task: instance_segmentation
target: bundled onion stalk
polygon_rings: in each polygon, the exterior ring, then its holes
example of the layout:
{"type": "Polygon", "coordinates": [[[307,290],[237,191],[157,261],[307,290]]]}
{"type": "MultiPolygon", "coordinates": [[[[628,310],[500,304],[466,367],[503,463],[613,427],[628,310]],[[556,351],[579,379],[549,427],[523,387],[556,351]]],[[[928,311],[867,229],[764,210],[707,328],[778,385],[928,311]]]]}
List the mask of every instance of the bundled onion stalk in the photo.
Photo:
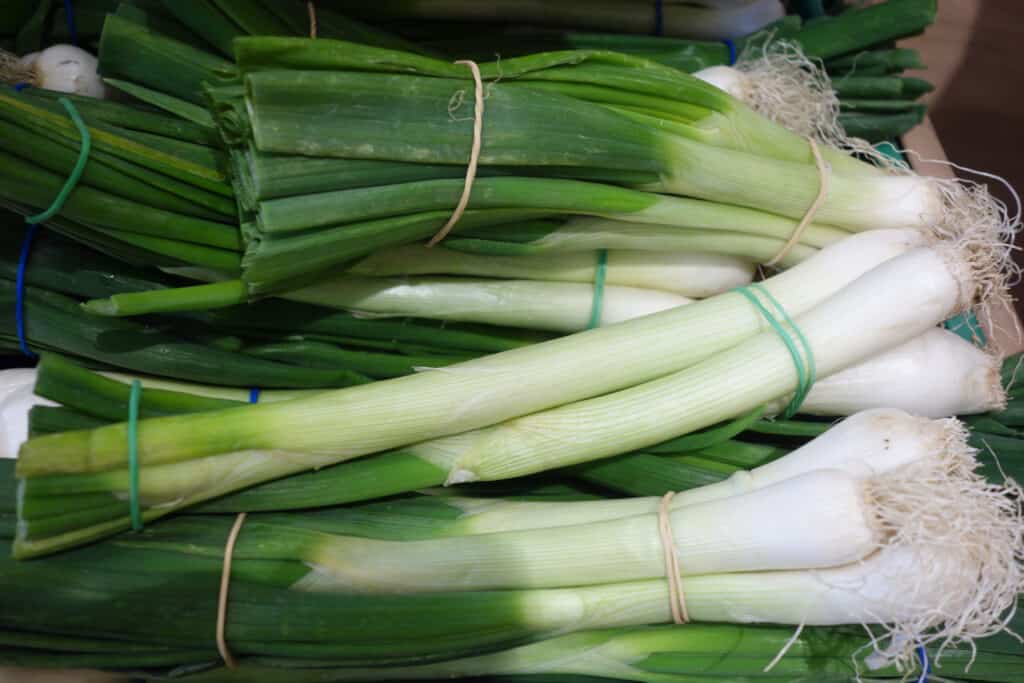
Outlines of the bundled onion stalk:
{"type": "MultiPolygon", "coordinates": [[[[238,272],[241,242],[232,192],[223,174],[221,152],[210,145],[209,133],[185,121],[120,104],[77,98],[70,100],[91,136],[91,145],[79,179],[56,215],[43,221],[46,226],[135,263],[172,266],[192,265],[227,274],[238,272]]],[[[84,139],[67,108],[42,89],[31,89],[0,94],[0,202],[27,217],[39,214],[52,205],[79,161],[84,139]]]]}
{"type": "MultiPolygon", "coordinates": [[[[796,389],[799,375],[783,342],[763,318],[740,293],[726,293],[700,302],[615,325],[407,377],[280,403],[142,421],[137,434],[145,515],[149,519],[268,480],[415,443],[414,455],[447,472],[448,483],[515,477],[641,449],[746,412],[796,389]],[[627,348],[628,363],[605,362],[627,348]],[[599,358],[602,372],[592,371],[599,358]]],[[[871,231],[825,249],[804,263],[764,283],[795,319],[813,353],[818,375],[823,377],[920,334],[969,303],[967,297],[998,283],[999,248],[986,247],[987,239],[914,248],[919,233],[871,231]]],[[[31,440],[23,448],[17,468],[27,490],[61,492],[69,502],[81,494],[120,497],[126,489],[127,439],[123,423],[89,432],[69,432],[31,440]]],[[[16,551],[23,556],[48,552],[126,528],[124,512],[100,524],[83,523],[52,537],[36,536],[25,526],[16,551]]]]}
{"type": "MultiPolygon", "coordinates": [[[[613,251],[598,255],[593,252],[550,256],[487,256],[413,246],[379,252],[354,265],[347,274],[328,278],[314,285],[283,293],[285,299],[353,311],[366,318],[405,316],[493,324],[561,332],[571,332],[626,320],[692,302],[691,297],[712,295],[750,283],[755,269],[751,262],[722,255],[695,252],[613,251]]],[[[240,288],[231,282],[168,292],[118,294],[85,304],[88,311],[104,315],[127,316],[171,310],[175,307],[169,296],[179,296],[183,310],[193,308],[197,300],[216,305],[220,291],[231,295],[240,288]]]]}
{"type": "MultiPolygon", "coordinates": [[[[907,410],[965,414],[1003,405],[999,379],[992,376],[992,360],[950,333],[935,330],[893,351],[824,380],[827,400],[823,408],[851,413],[863,408],[887,406],[894,396],[902,399],[907,410]],[[920,357],[922,343],[926,350],[952,351],[963,362],[937,378],[933,368],[949,363],[950,358],[920,357]],[[889,375],[894,358],[901,356],[919,371],[898,378],[899,393],[890,390],[895,378],[889,375]],[[852,375],[861,380],[852,384],[843,375],[852,375]]],[[[733,421],[628,454],[562,471],[568,476],[634,495],[651,495],[713,483],[740,469],[761,465],[786,452],[775,447],[733,440],[741,433],[793,436],[818,435],[827,428],[829,423],[758,419],[767,412],[767,405],[733,421]]],[[[203,509],[246,511],[318,507],[367,499],[443,485],[449,473],[427,448],[414,446],[257,486],[206,504],[203,509]]],[[[26,420],[32,436],[93,427],[123,420],[128,410],[129,387],[123,375],[102,377],[48,354],[41,361],[35,391],[41,401],[56,401],[62,407],[31,407],[23,398],[12,398],[8,428],[24,437],[26,420]]],[[[247,402],[250,396],[244,391],[180,383],[169,383],[142,376],[144,388],[139,413],[147,417],[214,410],[247,402]]],[[[1005,470],[1016,473],[1020,446],[1015,432],[986,417],[972,431],[972,442],[981,450],[988,471],[998,474],[999,468],[988,456],[994,446],[1005,470]]],[[[301,392],[266,392],[260,395],[264,402],[301,396],[301,392]]],[[[812,390],[801,410],[815,410],[816,390],[812,390]]],[[[899,423],[883,412],[876,420],[891,427],[899,423]]],[[[995,415],[1014,415],[1014,401],[995,415]]]]}
{"type": "MultiPolygon", "coordinates": [[[[144,320],[118,320],[92,315],[83,307],[81,298],[119,296],[129,292],[152,291],[178,286],[183,280],[153,269],[132,266],[66,239],[45,228],[37,233],[25,272],[24,321],[27,346],[36,351],[58,351],[98,365],[188,381],[262,389],[341,386],[410,373],[420,367],[437,367],[546,339],[544,334],[483,326],[444,325],[420,319],[370,320],[297,302],[269,301],[207,315],[149,317],[144,320]]],[[[21,353],[16,321],[17,277],[23,230],[18,216],[6,214],[15,224],[0,234],[0,297],[6,301],[0,321],[0,340],[13,353],[21,353]]]]}
{"type": "MultiPolygon", "coordinates": [[[[412,54],[326,40],[243,38],[236,40],[236,59],[246,88],[243,99],[237,86],[210,87],[221,131],[232,147],[233,182],[240,202],[246,249],[242,282],[181,292],[167,306],[206,308],[240,302],[250,296],[295,288],[377,248],[424,239],[435,233],[462,194],[464,166],[472,142],[473,112],[464,100],[472,83],[467,68],[412,54]],[[359,72],[366,61],[391,74],[359,72]],[[302,188],[288,177],[302,172],[302,188]],[[381,120],[392,133],[381,137],[381,120]]],[[[553,216],[588,215],[603,219],[683,229],[693,249],[718,251],[718,241],[738,232],[785,242],[810,205],[821,182],[806,141],[764,119],[718,90],[671,68],[610,52],[548,53],[482,65],[488,95],[487,131],[502,131],[483,135],[481,176],[474,182],[468,209],[455,228],[459,230],[553,216]],[[569,120],[592,141],[583,149],[562,129],[569,120]]],[[[827,147],[823,152],[831,166],[829,190],[813,224],[799,236],[800,245],[819,248],[855,230],[917,226],[925,230],[970,200],[911,175],[890,176],[827,147]]],[[[766,243],[734,239],[732,255],[747,245],[746,259],[767,252],[766,243]]],[[[159,310],[156,298],[144,310],[159,310]]]]}
{"type": "MultiPolygon", "coordinates": [[[[603,633],[583,632],[477,659],[478,654],[520,645],[561,620],[578,628],[609,617],[640,585],[609,586],[600,594],[584,589],[386,596],[303,592],[288,586],[309,569],[296,562],[237,559],[233,567],[225,635],[241,669],[233,672],[224,668],[212,640],[223,540],[231,520],[208,515],[179,518],[159,532],[121,537],[29,564],[2,559],[7,590],[0,594],[0,629],[5,645],[0,662],[12,666],[86,667],[184,675],[186,666],[196,680],[275,680],[274,674],[336,681],[344,664],[354,678],[378,680],[396,665],[425,667],[401,671],[406,677],[465,676],[475,673],[599,673],[629,680],[659,680],[657,673],[706,672],[708,651],[715,651],[716,670],[725,675],[754,674],[768,664],[792,636],[792,628],[691,624],[684,628],[632,628],[603,633]],[[549,660],[552,652],[589,652],[595,657],[549,660]],[[589,616],[569,617],[568,611],[589,597],[589,616]],[[311,658],[332,671],[311,669],[311,658]]],[[[500,527],[505,502],[416,498],[313,515],[250,516],[258,534],[275,528],[319,531],[395,541],[500,527]]],[[[857,667],[867,671],[868,642],[863,632],[807,627],[774,668],[778,675],[794,675],[804,667],[827,667],[836,680],[848,680],[857,667]]],[[[977,642],[981,654],[970,669],[976,675],[1005,673],[1007,682],[1013,665],[1012,653],[998,637],[977,642]]],[[[0,534],[13,534],[13,492],[9,466],[0,463],[4,488],[0,510],[0,534]]],[[[968,650],[947,646],[940,661],[944,674],[962,670],[968,650]]],[[[871,669],[872,676],[900,678],[899,670],[871,669]]],[[[940,643],[929,647],[933,668],[940,643]]]]}
{"type": "MultiPolygon", "coordinates": [[[[956,423],[904,418],[896,428],[871,420],[839,430],[750,474],[676,495],[669,514],[690,617],[696,621],[761,622],[813,625],[883,623],[894,638],[877,642],[876,661],[902,660],[917,643],[955,643],[997,632],[1023,578],[1019,564],[1021,521],[1018,504],[972,473],[973,458],[956,423]]],[[[448,498],[409,510],[424,523],[390,525],[374,508],[250,517],[233,552],[237,580],[282,589],[295,598],[285,612],[289,620],[303,612],[303,595],[312,593],[362,627],[359,636],[334,632],[332,644],[317,643],[318,658],[401,660],[406,657],[449,657],[466,647],[498,646],[513,639],[578,629],[659,623],[670,619],[664,560],[658,539],[658,498],[565,503],[486,502],[448,498]],[[448,612],[430,638],[416,636],[414,624],[389,651],[372,624],[385,623],[401,597],[407,610],[426,619],[431,596],[448,612]],[[355,619],[372,606],[379,611],[371,622],[355,619]]],[[[100,546],[127,549],[127,562],[106,563],[128,572],[132,554],[158,551],[180,557],[176,570],[195,578],[219,566],[227,520],[181,517],[100,546]]],[[[187,614],[171,608],[166,619],[139,628],[149,608],[167,609],[165,598],[146,599],[131,619],[111,623],[102,634],[109,638],[148,639],[172,622],[182,627],[187,614]]],[[[45,574],[92,555],[87,549],[34,563],[18,564],[12,576],[18,582],[32,566],[45,574]]],[[[233,641],[230,625],[227,637],[239,650],[272,657],[298,652],[285,641],[249,646],[245,630],[233,641]]],[[[47,627],[72,633],[88,614],[64,609],[47,627]]],[[[250,586],[241,586],[237,623],[255,625],[240,614],[253,599],[266,608],[272,592],[249,594],[250,586]]],[[[22,603],[11,597],[2,619],[16,629],[28,615],[22,603]]],[[[162,571],[140,575],[134,590],[167,589],[162,571]]],[[[104,572],[87,572],[79,580],[105,584],[104,572]]],[[[194,643],[187,633],[203,633],[186,629],[174,644],[194,643]]],[[[60,527],[67,517],[57,513],[47,523],[60,527]]],[[[209,603],[201,596],[186,602],[194,608],[209,603]]],[[[289,639],[310,632],[289,627],[289,639]]],[[[63,585],[47,600],[64,596],[63,585]]]]}
{"type": "MultiPolygon", "coordinates": [[[[708,78],[782,125],[814,132],[800,116],[821,116],[822,95],[806,88],[814,80],[791,46],[814,61],[822,60],[838,99],[837,110],[825,114],[836,118],[848,134],[875,142],[899,136],[920,121],[925,108],[914,101],[932,89],[930,82],[901,76],[902,70],[925,67],[914,50],[876,47],[921,32],[936,19],[935,0],[890,0],[863,7],[852,7],[834,16],[819,16],[805,23],[794,14],[761,30],[735,39],[731,45],[720,40],[697,41],[651,35],[641,36],[618,33],[593,33],[526,26],[499,27],[482,35],[476,25],[438,39],[409,25],[408,29],[427,46],[457,59],[470,58],[488,61],[496,53],[505,58],[537,52],[565,49],[605,49],[639,56],[708,78]]],[[[711,38],[731,37],[725,34],[711,38]]]]}

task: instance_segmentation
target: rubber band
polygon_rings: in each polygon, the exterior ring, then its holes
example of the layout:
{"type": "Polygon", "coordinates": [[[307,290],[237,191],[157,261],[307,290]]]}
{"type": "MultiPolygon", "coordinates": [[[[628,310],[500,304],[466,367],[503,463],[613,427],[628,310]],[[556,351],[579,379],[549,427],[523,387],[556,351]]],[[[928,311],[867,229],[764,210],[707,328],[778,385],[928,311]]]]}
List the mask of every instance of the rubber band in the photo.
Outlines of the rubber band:
{"type": "Polygon", "coordinates": [[[797,386],[792,399],[782,414],[785,419],[789,419],[797,413],[815,381],[816,369],[812,349],[806,337],[777,300],[762,286],[757,283],[734,290],[748,299],[762,315],[783,342],[790,354],[797,373],[797,386]],[[760,300],[751,290],[755,290],[767,298],[796,336],[796,340],[779,320],[760,300]],[[797,340],[803,347],[803,355],[798,347],[797,340]]]}
{"type": "Polygon", "coordinates": [[[655,0],[655,18],[654,35],[659,36],[664,36],[664,5],[663,0],[655,0]]]}
{"type": "Polygon", "coordinates": [[[607,269],[607,263],[608,253],[606,249],[598,250],[597,263],[595,269],[594,287],[591,312],[589,321],[587,325],[587,329],[591,329],[599,327],[603,308],[603,302],[607,269]]]}
{"type": "Polygon", "coordinates": [[[806,359],[807,379],[801,393],[795,395],[792,403],[783,414],[784,419],[789,419],[796,415],[800,406],[803,402],[816,380],[816,363],[812,348],[806,336],[777,299],[761,283],[753,283],[750,287],[754,288],[764,296],[773,306],[784,323],[790,327],[804,349],[806,359]]]}
{"type": "Polygon", "coordinates": [[[484,93],[481,73],[477,63],[471,60],[459,60],[453,63],[466,65],[471,70],[475,86],[475,106],[473,132],[473,140],[462,195],[453,213],[446,223],[431,239],[427,244],[428,247],[434,246],[445,238],[461,218],[468,204],[476,175],[482,144],[482,134],[484,103],[484,93]]]}
{"type": "Polygon", "coordinates": [[[133,378],[129,395],[127,433],[128,437],[129,485],[129,499],[131,526],[132,530],[137,532],[143,530],[143,523],[139,501],[138,435],[138,425],[139,407],[142,389],[141,381],[133,378]]]}
{"type": "Polygon", "coordinates": [[[737,51],[737,47],[735,43],[732,39],[726,39],[721,42],[728,48],[729,54],[729,58],[728,65],[733,66],[737,63],[738,57],[737,51]]]}
{"type": "MultiPolygon", "coordinates": [[[[19,345],[23,354],[32,359],[39,357],[28,346],[25,331],[24,299],[25,295],[25,276],[37,225],[59,212],[82,176],[91,150],[91,137],[88,130],[72,102],[62,96],[59,100],[68,112],[80,134],[81,140],[79,155],[71,172],[57,196],[46,210],[33,216],[26,217],[25,221],[29,224],[23,243],[19,259],[16,282],[15,316],[19,345]]],[[[15,89],[20,91],[26,84],[16,84],[15,89]]]]}
{"type": "Polygon", "coordinates": [[[73,45],[78,45],[78,39],[75,24],[73,6],[71,0],[64,0],[64,4],[66,16],[66,20],[69,32],[70,39],[73,45]]]}
{"type": "Polygon", "coordinates": [[[49,207],[41,213],[25,218],[27,223],[41,223],[52,217],[59,212],[81,178],[88,160],[91,144],[91,137],[89,131],[74,105],[69,99],[62,97],[57,100],[63,105],[80,133],[81,141],[79,155],[71,172],[60,191],[49,207]]]}
{"type": "Polygon", "coordinates": [[[37,228],[37,224],[29,224],[22,245],[16,277],[16,294],[15,305],[16,327],[20,349],[25,356],[32,359],[39,358],[28,346],[25,328],[24,301],[25,295],[25,278],[29,256],[31,252],[31,248],[37,228]]]}
{"type": "Polygon", "coordinates": [[[237,669],[237,664],[226,643],[225,632],[228,594],[233,553],[235,544],[243,523],[247,517],[247,513],[243,512],[238,514],[227,538],[225,546],[220,587],[218,597],[216,627],[216,642],[219,653],[226,666],[230,669],[237,669]]]}
{"type": "Polygon", "coordinates": [[[669,491],[661,499],[658,511],[658,529],[663,551],[666,576],[669,588],[670,607],[674,623],[681,625],[689,622],[689,617],[682,585],[682,581],[677,548],[671,526],[669,505],[676,492],[669,491]]]}
{"type": "Polygon", "coordinates": [[[317,38],[317,16],[314,2],[310,0],[306,2],[309,19],[309,36],[312,40],[317,38]]]}
{"type": "Polygon", "coordinates": [[[831,175],[829,166],[823,159],[816,141],[812,138],[808,138],[809,143],[819,176],[819,189],[816,197],[787,241],[776,255],[763,265],[771,266],[782,260],[799,241],[806,228],[810,224],[823,203],[828,193],[831,175]]]}
{"type": "Polygon", "coordinates": [[[925,647],[922,645],[917,648],[917,654],[922,666],[922,674],[916,683],[927,683],[931,672],[931,668],[925,647]]]}
{"type": "Polygon", "coordinates": [[[31,83],[24,82],[20,83],[16,83],[13,87],[16,92],[20,92],[24,90],[32,87],[31,83]]]}
{"type": "Polygon", "coordinates": [[[249,401],[250,404],[257,404],[259,400],[261,390],[257,387],[250,388],[249,401]]]}

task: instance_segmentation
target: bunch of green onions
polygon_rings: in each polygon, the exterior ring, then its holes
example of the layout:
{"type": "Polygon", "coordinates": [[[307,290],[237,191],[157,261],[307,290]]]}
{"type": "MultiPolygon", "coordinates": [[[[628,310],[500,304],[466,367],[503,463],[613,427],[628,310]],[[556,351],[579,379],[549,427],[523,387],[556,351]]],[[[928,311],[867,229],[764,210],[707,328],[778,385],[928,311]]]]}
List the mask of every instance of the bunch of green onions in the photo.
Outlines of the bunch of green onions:
{"type": "Polygon", "coordinates": [[[700,41],[653,35],[646,36],[617,33],[595,33],[528,26],[498,26],[481,34],[481,26],[469,24],[438,39],[414,24],[402,27],[411,38],[421,38],[422,45],[455,58],[491,59],[496,52],[505,58],[537,52],[570,49],[605,49],[640,56],[692,73],[736,64],[741,69],[745,68],[744,60],[760,55],[773,44],[783,42],[795,45],[809,58],[822,61],[840,102],[839,122],[848,134],[875,142],[897,138],[922,120],[925,107],[915,101],[933,88],[926,80],[901,75],[904,70],[925,68],[918,53],[912,49],[887,47],[890,42],[919,33],[934,21],[937,7],[934,0],[889,0],[861,8],[857,7],[804,22],[794,14],[748,35],[734,38],[731,44],[720,41],[728,35],[711,36],[720,40],[700,41]]]}
{"type": "MultiPolygon", "coordinates": [[[[416,470],[445,471],[447,483],[504,479],[604,458],[656,444],[747,412],[795,390],[800,376],[783,342],[745,297],[731,292],[657,314],[417,374],[283,402],[141,421],[137,433],[143,515],[151,520],[252,485],[374,453],[399,449],[399,460],[416,470]],[[621,350],[629,363],[606,363],[621,350]]],[[[974,285],[969,278],[986,277],[985,269],[974,271],[955,248],[915,247],[921,236],[913,231],[870,231],[839,243],[762,284],[791,315],[812,349],[819,376],[823,377],[923,333],[955,312],[974,285]],[[892,302],[893,283],[900,283],[901,304],[892,302]]],[[[36,438],[23,445],[17,472],[25,480],[23,500],[60,494],[66,506],[105,500],[102,523],[71,515],[59,533],[33,532],[27,523],[16,545],[19,556],[43,554],[122,530],[129,523],[122,502],[128,478],[126,424],[36,438]]]]}
{"type": "MultiPolygon", "coordinates": [[[[656,498],[579,502],[521,502],[487,499],[423,497],[312,513],[253,515],[235,546],[228,638],[234,652],[258,665],[287,667],[291,658],[369,666],[414,664],[453,658],[573,630],[655,623],[668,619],[667,592],[657,544],[644,539],[655,530],[656,498]],[[398,641],[393,632],[399,613],[406,614],[398,641]],[[270,623],[264,618],[277,604],[284,610],[270,623]],[[448,571],[469,561],[473,571],[448,571]]],[[[936,596],[959,595],[947,581],[966,581],[972,591],[975,575],[956,570],[959,554],[933,555],[930,544],[940,543],[945,522],[933,520],[920,536],[910,529],[919,522],[885,503],[887,523],[864,537],[856,531],[858,516],[832,512],[848,487],[873,486],[870,501],[885,501],[888,495],[911,495],[927,508],[958,510],[947,523],[965,533],[977,514],[989,523],[986,549],[1020,541],[1013,504],[971,474],[957,425],[889,414],[855,417],[807,446],[744,476],[679,494],[670,506],[690,612],[695,620],[823,624],[884,621],[918,625],[918,609],[946,638],[967,635],[933,617],[936,596]],[[780,514],[778,495],[811,507],[826,505],[815,515],[792,509],[786,519],[801,519],[800,552],[773,550],[772,534],[756,531],[771,514],[780,514]],[[875,534],[892,534],[879,556],[841,569],[819,568],[801,580],[807,562],[844,562],[875,534]],[[865,585],[854,574],[881,570],[888,583],[865,585]],[[753,569],[754,574],[707,574],[712,566],[753,569]],[[903,470],[919,491],[898,493],[903,470]],[[701,529],[721,540],[705,547],[701,529]],[[906,550],[916,557],[909,566],[899,559],[906,550]],[[917,561],[933,563],[924,573],[917,561]],[[958,502],[943,499],[955,491],[958,502]]],[[[42,610],[47,614],[37,647],[62,650],[58,635],[83,637],[82,627],[96,621],[96,608],[133,602],[131,613],[88,632],[87,638],[134,645],[123,654],[135,653],[134,665],[212,664],[215,659],[203,621],[211,620],[224,541],[231,518],[184,515],[144,530],[31,564],[7,560],[11,585],[26,586],[60,573],[69,577],[41,600],[21,600],[27,589],[2,596],[4,631],[25,631],[42,610]]],[[[1004,599],[998,572],[1006,570],[1011,601],[1020,578],[1010,550],[980,569],[990,593],[1004,599]]],[[[838,677],[871,651],[851,632],[849,646],[832,650],[838,677]]],[[[730,630],[700,627],[677,641],[682,648],[705,632],[721,649],[730,630]]],[[[424,668],[417,676],[444,672],[489,673],[467,661],[424,668]]],[[[778,651],[748,651],[761,668],[778,651]]],[[[997,613],[976,615],[992,628],[1002,627],[997,613]]],[[[684,672],[703,665],[699,659],[678,661],[684,672]]],[[[779,675],[801,665],[801,648],[779,675]]],[[[351,670],[354,680],[373,679],[372,671],[351,670]]],[[[905,633],[915,640],[934,638],[923,630],[905,633]]],[[[48,523],[60,525],[62,516],[54,508],[48,523]]],[[[903,647],[898,637],[889,656],[898,656],[903,647]]],[[[93,650],[91,662],[104,662],[103,651],[93,650]]],[[[87,647],[81,639],[63,648],[87,647]]]]}

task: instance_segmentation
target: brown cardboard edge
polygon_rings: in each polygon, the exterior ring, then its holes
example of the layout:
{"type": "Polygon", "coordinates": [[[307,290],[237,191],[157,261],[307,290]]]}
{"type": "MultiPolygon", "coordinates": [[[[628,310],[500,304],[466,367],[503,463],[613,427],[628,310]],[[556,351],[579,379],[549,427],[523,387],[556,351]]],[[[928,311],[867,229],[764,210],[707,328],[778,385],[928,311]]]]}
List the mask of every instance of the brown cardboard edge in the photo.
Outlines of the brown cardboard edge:
{"type": "MultiPolygon", "coordinates": [[[[930,118],[926,116],[923,122],[904,135],[902,139],[903,148],[912,152],[906,155],[912,168],[919,174],[946,179],[957,178],[954,169],[949,163],[943,147],[930,118]]],[[[1012,355],[1024,351],[1024,327],[1014,308],[1014,300],[1008,295],[993,304],[987,315],[982,317],[979,321],[990,344],[999,354],[1012,355]]]]}

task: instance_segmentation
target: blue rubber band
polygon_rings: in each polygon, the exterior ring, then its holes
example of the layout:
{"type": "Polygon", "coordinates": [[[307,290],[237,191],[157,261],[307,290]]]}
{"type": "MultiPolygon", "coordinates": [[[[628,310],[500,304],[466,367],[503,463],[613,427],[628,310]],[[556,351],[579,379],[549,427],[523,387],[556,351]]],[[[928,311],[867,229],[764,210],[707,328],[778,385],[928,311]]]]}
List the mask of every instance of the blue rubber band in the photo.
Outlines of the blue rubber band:
{"type": "Polygon", "coordinates": [[[16,278],[16,299],[15,303],[16,327],[19,345],[23,354],[32,359],[38,358],[37,354],[30,350],[27,344],[25,329],[24,300],[25,288],[25,275],[32,244],[37,228],[37,224],[29,224],[23,242],[19,260],[16,278]]]}
{"type": "Polygon", "coordinates": [[[925,647],[922,644],[917,650],[917,654],[922,666],[922,674],[916,683],[927,683],[931,670],[930,664],[925,647]]]}
{"type": "Polygon", "coordinates": [[[727,47],[729,51],[729,60],[728,65],[732,66],[736,64],[738,58],[736,45],[734,41],[730,39],[727,39],[722,41],[727,47]]]}
{"type": "Polygon", "coordinates": [[[257,387],[250,388],[249,401],[250,404],[254,404],[258,403],[261,390],[257,387]]]}
{"type": "Polygon", "coordinates": [[[659,36],[664,36],[664,8],[662,0],[655,0],[655,20],[654,35],[659,36]]]}
{"type": "Polygon", "coordinates": [[[133,379],[129,396],[127,432],[128,440],[129,476],[129,497],[131,528],[136,532],[142,530],[143,524],[139,501],[138,435],[138,427],[139,407],[142,389],[141,380],[133,379]]]}
{"type": "Polygon", "coordinates": [[[20,92],[28,88],[32,87],[30,83],[22,82],[24,83],[16,83],[13,87],[16,92],[20,92]]]}
{"type": "Polygon", "coordinates": [[[73,45],[78,45],[78,39],[75,26],[73,6],[71,0],[65,0],[64,3],[67,24],[70,38],[73,45]]]}

